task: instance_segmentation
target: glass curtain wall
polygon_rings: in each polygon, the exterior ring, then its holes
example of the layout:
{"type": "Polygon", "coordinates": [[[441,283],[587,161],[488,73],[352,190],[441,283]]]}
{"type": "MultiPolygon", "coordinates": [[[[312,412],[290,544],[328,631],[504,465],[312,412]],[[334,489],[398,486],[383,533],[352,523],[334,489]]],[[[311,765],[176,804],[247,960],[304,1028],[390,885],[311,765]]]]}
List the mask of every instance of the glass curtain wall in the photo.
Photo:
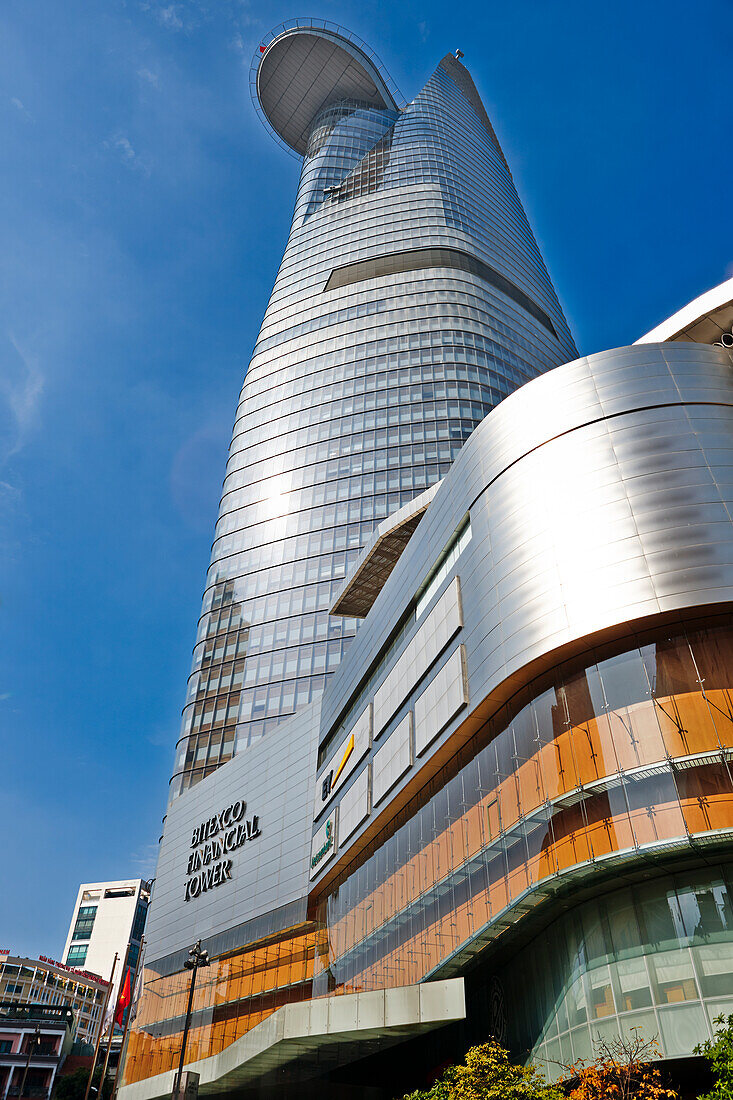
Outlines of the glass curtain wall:
{"type": "MultiPolygon", "coordinates": [[[[433,975],[465,948],[468,956],[550,891],[564,876],[579,883],[604,869],[675,851],[710,858],[714,847],[733,835],[733,627],[712,622],[704,628],[676,628],[610,656],[590,655],[584,667],[559,668],[553,682],[527,691],[478,735],[473,752],[450,780],[440,774],[426,795],[403,809],[390,835],[355,869],[346,871],[317,905],[316,922],[294,928],[212,961],[197,984],[188,1061],[216,1054],[284,1004],[316,996],[413,984],[433,975]]],[[[733,1011],[730,989],[733,945],[728,872],[708,870],[703,873],[671,877],[583,905],[551,926],[552,952],[524,949],[496,976],[503,986],[513,1050],[554,1063],[580,1057],[598,1034],[607,1037],[620,1026],[654,1028],[666,1053],[679,1054],[686,1025],[702,1034],[717,1011],[733,1011]]],[[[173,1068],[179,1052],[190,973],[157,973],[154,965],[144,968],[146,996],[132,1028],[125,1070],[126,1084],[173,1068]]]]}
{"type": "Polygon", "coordinates": [[[658,1042],[662,1056],[688,1056],[696,1045],[713,1036],[716,1016],[733,1013],[733,864],[694,872],[665,876],[664,880],[641,884],[586,903],[550,925],[536,943],[516,955],[498,979],[510,1026],[507,1037],[513,1048],[543,1065],[552,1080],[561,1074],[561,1066],[592,1058],[596,1043],[635,1033],[658,1042]]]}
{"type": "Polygon", "coordinates": [[[484,944],[544,897],[561,876],[577,881],[636,859],[673,851],[700,852],[733,836],[733,630],[727,625],[666,635],[605,659],[592,658],[580,671],[559,671],[553,684],[540,692],[528,689],[510,712],[505,709],[476,740],[490,740],[449,781],[440,773],[423,796],[402,810],[391,834],[354,870],[347,869],[319,904],[318,916],[327,933],[316,961],[313,993],[350,992],[413,984],[435,974],[452,958],[454,971],[479,936],[484,944]]]}
{"type": "MultiPolygon", "coordinates": [[[[217,1054],[254,1027],[284,1004],[308,1000],[312,995],[312,978],[318,932],[313,924],[298,927],[211,961],[211,965],[199,972],[194,997],[192,1023],[187,1046],[187,1064],[217,1054]]],[[[171,1070],[178,1064],[190,982],[190,972],[158,973],[153,965],[144,967],[145,997],[141,999],[139,1012],[132,1024],[124,1068],[124,1083],[128,1084],[171,1070]]]]}
{"type": "Polygon", "coordinates": [[[354,620],[329,617],[328,609],[352,564],[378,522],[442,477],[471,431],[503,397],[534,376],[575,357],[577,353],[497,140],[467,71],[448,56],[406,110],[382,110],[345,99],[324,106],[312,125],[287,246],[242,390],[226,474],[171,789],[173,797],[320,694],[355,630],[354,620]],[[425,249],[409,270],[358,278],[326,290],[334,269],[384,256],[425,249]],[[439,248],[451,250],[451,267],[441,267],[439,248]]]}

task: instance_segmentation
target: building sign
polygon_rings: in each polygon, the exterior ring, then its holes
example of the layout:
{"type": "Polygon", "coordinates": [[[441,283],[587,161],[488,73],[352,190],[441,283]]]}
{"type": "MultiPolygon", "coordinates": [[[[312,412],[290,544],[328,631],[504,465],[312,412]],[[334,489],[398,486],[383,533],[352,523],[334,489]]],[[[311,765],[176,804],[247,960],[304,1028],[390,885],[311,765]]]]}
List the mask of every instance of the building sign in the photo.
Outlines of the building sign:
{"type": "Polygon", "coordinates": [[[106,986],[110,983],[104,979],[99,975],[88,971],[71,967],[49,957],[43,955],[39,955],[39,961],[49,964],[57,968],[106,986]]]}
{"type": "Polygon", "coordinates": [[[320,870],[322,866],[332,858],[336,850],[336,810],[329,816],[314,836],[312,842],[310,869],[310,877],[313,878],[320,870]]]}
{"type": "Polygon", "coordinates": [[[369,704],[356,722],[348,738],[333,755],[318,778],[316,784],[314,811],[314,819],[318,818],[328,803],[369,750],[371,741],[371,704],[369,704]]]}
{"type": "Polygon", "coordinates": [[[261,834],[258,816],[245,819],[246,802],[238,800],[193,829],[190,852],[186,873],[188,877],[185,889],[185,901],[197,898],[202,893],[221,885],[231,879],[233,860],[227,856],[261,834]]]}

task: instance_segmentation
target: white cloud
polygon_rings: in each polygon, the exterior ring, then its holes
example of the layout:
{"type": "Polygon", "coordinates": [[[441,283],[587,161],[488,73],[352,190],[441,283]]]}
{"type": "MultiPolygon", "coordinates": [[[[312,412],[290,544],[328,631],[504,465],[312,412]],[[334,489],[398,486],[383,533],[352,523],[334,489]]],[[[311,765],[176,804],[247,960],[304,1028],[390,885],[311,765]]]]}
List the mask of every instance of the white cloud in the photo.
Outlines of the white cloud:
{"type": "Polygon", "coordinates": [[[250,13],[250,0],[141,0],[140,5],[141,10],[148,12],[163,26],[171,30],[189,33],[204,24],[222,21],[240,27],[245,27],[258,22],[250,13]]]}
{"type": "Polygon", "coordinates": [[[156,87],[159,85],[159,78],[157,74],[146,68],[141,68],[136,72],[139,78],[156,87]]]}
{"type": "Polygon", "coordinates": [[[8,333],[8,338],[17,354],[19,370],[0,373],[0,400],[5,406],[9,414],[11,423],[11,433],[0,457],[6,460],[20,451],[26,442],[36,416],[37,408],[44,386],[44,378],[35,356],[26,351],[12,333],[8,333]]]}
{"type": "Polygon", "coordinates": [[[20,99],[13,95],[10,99],[11,104],[27,121],[32,121],[33,117],[20,99]]]}
{"type": "Polygon", "coordinates": [[[149,878],[153,877],[157,864],[159,849],[158,843],[151,843],[131,854],[131,861],[140,877],[149,878]]]}
{"type": "Polygon", "coordinates": [[[136,151],[129,139],[125,134],[119,132],[112,137],[104,142],[104,147],[116,153],[124,164],[131,169],[143,172],[146,176],[150,174],[150,166],[146,159],[140,156],[136,151]]]}
{"type": "Polygon", "coordinates": [[[175,5],[171,4],[165,7],[157,9],[157,17],[163,25],[173,29],[182,29],[184,25],[181,17],[175,5]]]}

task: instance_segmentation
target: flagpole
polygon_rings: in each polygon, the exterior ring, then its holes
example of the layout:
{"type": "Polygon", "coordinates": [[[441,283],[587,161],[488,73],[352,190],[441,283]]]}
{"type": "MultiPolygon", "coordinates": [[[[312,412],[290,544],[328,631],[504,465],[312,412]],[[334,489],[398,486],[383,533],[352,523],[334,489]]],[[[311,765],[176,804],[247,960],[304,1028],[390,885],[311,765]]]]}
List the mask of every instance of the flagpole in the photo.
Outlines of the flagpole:
{"type": "Polygon", "coordinates": [[[125,974],[129,958],[131,943],[129,940],[128,943],[121,975],[121,979],[115,1003],[115,1009],[109,1034],[102,1076],[100,1081],[99,1094],[97,1100],[103,1100],[103,1090],[106,1077],[108,1064],[114,1033],[115,1019],[117,1014],[120,998],[125,982],[125,974]]]}
{"type": "MultiPolygon", "coordinates": [[[[128,1013],[124,1028],[121,1048],[115,1078],[113,1090],[110,1100],[115,1100],[119,1085],[120,1074],[124,1061],[134,1002],[134,997],[138,975],[144,954],[145,938],[143,935],[141,938],[137,961],[131,985],[130,1004],[128,1008],[128,1013]]],[[[103,1100],[100,1096],[99,1100],[103,1100]]]]}
{"type": "Polygon", "coordinates": [[[106,1011],[110,996],[113,987],[114,975],[118,958],[117,951],[114,956],[110,978],[102,1009],[100,1021],[95,1044],[93,1058],[89,1076],[84,1096],[84,1100],[88,1100],[90,1090],[95,1069],[104,1026],[106,1011]]]}

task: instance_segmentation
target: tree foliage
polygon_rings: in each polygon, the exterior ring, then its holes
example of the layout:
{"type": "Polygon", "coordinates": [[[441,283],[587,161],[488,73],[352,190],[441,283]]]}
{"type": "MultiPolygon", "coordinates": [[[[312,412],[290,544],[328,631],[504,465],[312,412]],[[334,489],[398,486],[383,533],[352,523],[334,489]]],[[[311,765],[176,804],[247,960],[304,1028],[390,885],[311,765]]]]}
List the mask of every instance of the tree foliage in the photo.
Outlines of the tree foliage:
{"type": "Polygon", "coordinates": [[[428,1090],[417,1090],[404,1096],[401,1100],[562,1100],[563,1094],[557,1087],[548,1084],[535,1068],[515,1065],[510,1061],[508,1052],[494,1041],[470,1049],[463,1064],[451,1067],[428,1090]]]}
{"type": "Polygon", "coordinates": [[[702,1045],[695,1048],[695,1053],[704,1055],[710,1063],[715,1083],[711,1091],[700,1097],[700,1100],[733,1100],[733,1014],[726,1018],[722,1015],[717,1017],[714,1022],[717,1026],[715,1040],[706,1040],[702,1045]]]}
{"type": "Polygon", "coordinates": [[[590,1063],[579,1063],[569,1068],[572,1086],[569,1092],[569,1100],[677,1100],[677,1093],[664,1086],[659,1067],[651,1061],[659,1057],[659,1049],[656,1040],[645,1040],[637,1030],[633,1028],[634,1036],[624,1038],[619,1037],[609,1043],[602,1041],[597,1044],[595,1059],[590,1063]]]}
{"type": "MultiPolygon", "coordinates": [[[[53,1100],[83,1100],[85,1093],[90,1069],[82,1067],[68,1074],[57,1076],[53,1092],[53,1100]]],[[[102,1072],[102,1066],[97,1066],[94,1074],[92,1087],[89,1094],[89,1100],[99,1100],[99,1088],[102,1072]]],[[[102,1100],[109,1100],[112,1089],[112,1083],[109,1077],[105,1081],[102,1100]]]]}

